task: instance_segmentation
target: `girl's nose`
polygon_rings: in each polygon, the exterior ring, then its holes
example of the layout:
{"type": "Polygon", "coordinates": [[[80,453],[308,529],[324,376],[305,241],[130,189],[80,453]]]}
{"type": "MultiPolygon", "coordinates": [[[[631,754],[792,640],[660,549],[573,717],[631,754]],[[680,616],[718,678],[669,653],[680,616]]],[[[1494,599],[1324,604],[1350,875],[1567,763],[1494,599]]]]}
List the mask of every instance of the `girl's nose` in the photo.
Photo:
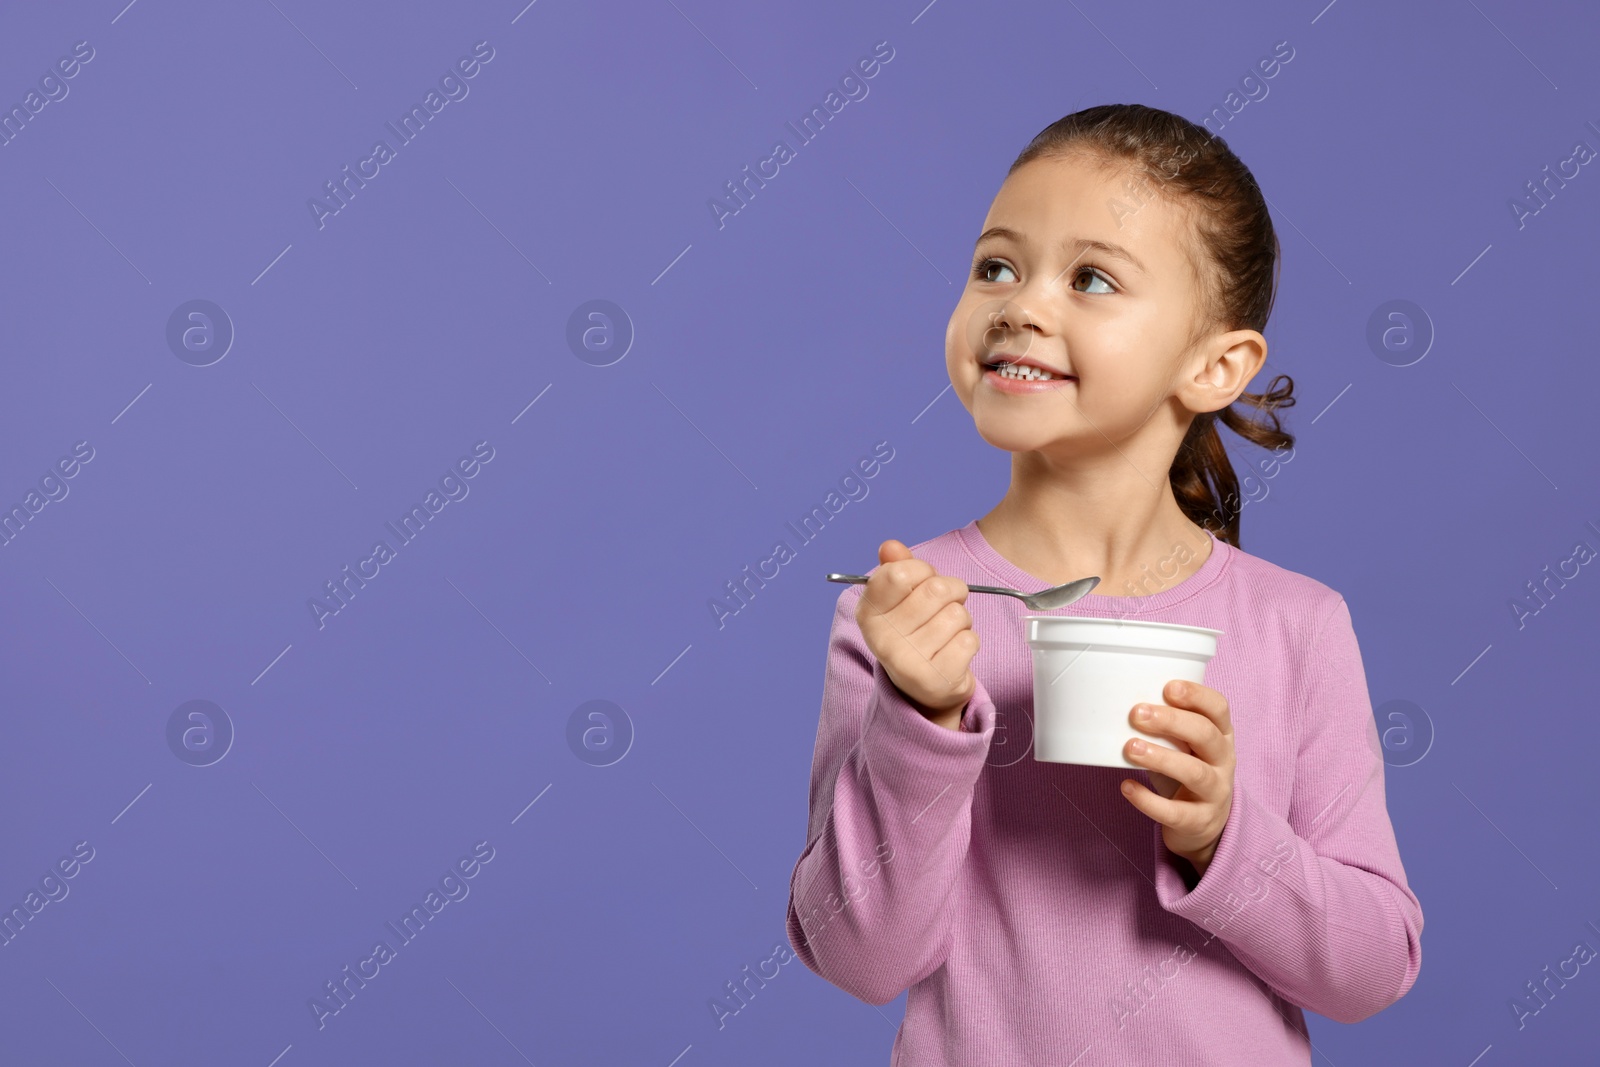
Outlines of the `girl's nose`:
{"type": "Polygon", "coordinates": [[[1055,327],[1055,318],[1049,310],[1050,302],[1047,295],[1033,284],[1011,296],[995,313],[994,322],[997,329],[1003,329],[1017,335],[1031,336],[1036,333],[1050,333],[1055,327]]]}

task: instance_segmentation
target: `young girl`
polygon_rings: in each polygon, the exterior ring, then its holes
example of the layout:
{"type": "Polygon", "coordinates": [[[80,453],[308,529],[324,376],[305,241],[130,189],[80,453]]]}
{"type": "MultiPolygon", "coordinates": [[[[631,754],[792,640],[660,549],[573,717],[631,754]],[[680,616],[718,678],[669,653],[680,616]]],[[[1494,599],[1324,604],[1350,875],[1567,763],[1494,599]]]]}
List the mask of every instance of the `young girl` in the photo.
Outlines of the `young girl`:
{"type": "Polygon", "coordinates": [[[1421,905],[1408,886],[1385,805],[1384,766],[1350,610],[1338,591],[1240,550],[1238,485],[1216,424],[1279,453],[1293,444],[1273,410],[1293,404],[1292,391],[1244,392],[1264,364],[1279,245],[1255,179],[1221,139],[1168,111],[1113,104],[1072,113],[1041,131],[1012,165],[987,214],[969,277],[946,334],[947,371],[984,440],[1013,454],[1010,490],[984,518],[910,547],[887,540],[868,582],[842,591],[832,623],[811,782],[808,839],[790,881],[788,941],[812,972],[875,1006],[911,990],[891,1061],[902,1067],[1167,1064],[1309,1065],[1312,1052],[1302,1008],[1351,1024],[1388,1007],[1411,988],[1420,970],[1421,905]],[[1032,667],[1020,600],[968,593],[968,581],[1033,590],[1099,574],[1098,590],[1053,614],[1174,622],[1223,630],[1204,685],[1169,682],[1159,705],[1129,709],[1128,771],[1031,759],[1032,667]],[[1134,728],[1178,746],[1142,745],[1134,728]]]}

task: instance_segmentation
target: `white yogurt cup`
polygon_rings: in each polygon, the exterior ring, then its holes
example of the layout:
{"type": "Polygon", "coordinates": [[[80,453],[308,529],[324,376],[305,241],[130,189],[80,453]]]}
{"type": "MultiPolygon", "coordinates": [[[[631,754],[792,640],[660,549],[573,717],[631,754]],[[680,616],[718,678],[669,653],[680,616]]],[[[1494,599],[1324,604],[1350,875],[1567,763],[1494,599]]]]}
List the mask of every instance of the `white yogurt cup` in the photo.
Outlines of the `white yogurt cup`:
{"type": "Polygon", "coordinates": [[[1149,770],[1127,761],[1122,750],[1134,735],[1173,751],[1184,751],[1175,742],[1134,728],[1129,717],[1135,704],[1165,705],[1163,691],[1168,682],[1178,678],[1204,685],[1205,666],[1215,654],[1220,630],[1170,623],[1052,615],[1026,615],[1023,620],[1032,654],[1034,685],[1034,717],[1033,758],[1039,761],[1149,770]]]}

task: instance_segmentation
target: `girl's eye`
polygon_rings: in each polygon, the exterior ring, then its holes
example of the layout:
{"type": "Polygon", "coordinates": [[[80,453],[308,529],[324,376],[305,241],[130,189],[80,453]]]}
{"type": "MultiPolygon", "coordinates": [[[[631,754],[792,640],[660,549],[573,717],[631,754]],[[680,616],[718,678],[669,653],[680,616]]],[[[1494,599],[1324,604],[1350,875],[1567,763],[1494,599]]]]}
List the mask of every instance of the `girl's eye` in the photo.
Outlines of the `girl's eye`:
{"type": "Polygon", "coordinates": [[[1099,271],[1091,267],[1084,266],[1079,268],[1074,277],[1074,283],[1080,277],[1086,274],[1093,280],[1097,280],[1107,288],[1101,292],[1115,292],[1115,288],[1111,285],[1099,271]]]}
{"type": "Polygon", "coordinates": [[[999,280],[988,276],[988,272],[993,268],[998,268],[1004,270],[1012,269],[1001,261],[990,258],[986,258],[979,261],[974,267],[973,276],[980,280],[988,282],[995,282],[999,280]]]}

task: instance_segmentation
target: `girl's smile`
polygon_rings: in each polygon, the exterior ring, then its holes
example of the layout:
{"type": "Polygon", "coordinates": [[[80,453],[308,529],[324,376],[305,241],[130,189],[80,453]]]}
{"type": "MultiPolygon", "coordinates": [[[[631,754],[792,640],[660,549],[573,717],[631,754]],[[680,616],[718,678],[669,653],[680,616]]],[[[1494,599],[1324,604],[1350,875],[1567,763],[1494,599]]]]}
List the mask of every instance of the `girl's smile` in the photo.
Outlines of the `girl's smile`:
{"type": "Polygon", "coordinates": [[[1043,393],[1075,386],[1078,379],[1071,376],[1064,377],[1052,371],[1049,377],[1032,379],[1019,375],[1031,375],[1033,371],[1022,369],[1039,366],[1038,362],[1030,359],[1013,362],[1014,357],[1001,356],[993,363],[985,363],[981,380],[1001,393],[1022,395],[1043,393]]]}

